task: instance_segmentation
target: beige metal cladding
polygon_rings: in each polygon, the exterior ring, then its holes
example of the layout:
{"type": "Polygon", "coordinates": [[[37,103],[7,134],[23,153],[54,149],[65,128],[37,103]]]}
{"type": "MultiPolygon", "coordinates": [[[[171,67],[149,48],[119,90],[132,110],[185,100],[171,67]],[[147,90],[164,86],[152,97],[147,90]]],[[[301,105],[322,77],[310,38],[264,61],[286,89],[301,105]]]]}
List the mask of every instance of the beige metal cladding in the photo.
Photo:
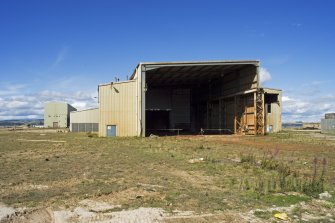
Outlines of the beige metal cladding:
{"type": "Polygon", "coordinates": [[[135,79],[130,81],[113,83],[99,86],[99,120],[100,118],[99,127],[99,136],[107,136],[107,125],[116,125],[116,136],[138,136],[137,125],[137,103],[136,90],[137,88],[135,79]]]}
{"type": "Polygon", "coordinates": [[[98,108],[93,108],[95,109],[90,109],[79,111],[75,111],[70,113],[70,122],[73,123],[99,123],[99,112],[98,108]]]}
{"type": "Polygon", "coordinates": [[[88,109],[80,111],[74,111],[70,113],[70,131],[72,131],[72,124],[87,123],[99,123],[99,109],[97,108],[93,108],[95,109],[88,109]]]}
{"type": "Polygon", "coordinates": [[[266,106],[265,111],[266,109],[266,124],[267,132],[278,132],[282,130],[282,121],[281,117],[282,113],[282,91],[280,90],[274,89],[264,88],[264,92],[267,94],[274,94],[278,95],[278,99],[277,102],[264,105],[266,106]],[[269,106],[271,106],[271,112],[268,111],[269,109],[268,105],[269,106]]]}

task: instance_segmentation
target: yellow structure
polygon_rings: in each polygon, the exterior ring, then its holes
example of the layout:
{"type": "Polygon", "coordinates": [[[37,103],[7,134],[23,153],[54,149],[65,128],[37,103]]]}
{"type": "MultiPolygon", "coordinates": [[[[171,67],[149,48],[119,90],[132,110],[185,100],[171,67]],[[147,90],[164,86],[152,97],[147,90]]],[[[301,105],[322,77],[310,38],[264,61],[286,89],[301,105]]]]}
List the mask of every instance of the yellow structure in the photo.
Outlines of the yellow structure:
{"type": "Polygon", "coordinates": [[[99,136],[107,136],[107,126],[115,126],[116,131],[115,132],[115,136],[136,136],[141,134],[137,130],[138,118],[137,103],[138,103],[136,80],[131,81],[112,83],[109,84],[99,85],[99,122],[100,126],[99,131],[99,136]]]}

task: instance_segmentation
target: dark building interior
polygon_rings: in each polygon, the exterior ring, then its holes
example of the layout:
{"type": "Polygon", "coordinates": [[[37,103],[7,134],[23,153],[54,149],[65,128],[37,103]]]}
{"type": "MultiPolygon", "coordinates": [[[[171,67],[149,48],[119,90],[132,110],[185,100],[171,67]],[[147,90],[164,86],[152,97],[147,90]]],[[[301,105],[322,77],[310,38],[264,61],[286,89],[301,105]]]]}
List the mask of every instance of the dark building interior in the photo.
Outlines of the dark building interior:
{"type": "Polygon", "coordinates": [[[149,69],[145,71],[146,89],[145,93],[146,101],[145,109],[146,111],[146,135],[155,134],[163,135],[178,134],[230,134],[240,132],[247,134],[256,134],[256,94],[258,86],[258,62],[253,63],[227,64],[198,64],[194,65],[190,64],[185,65],[181,64],[172,66],[164,65],[149,69]]]}

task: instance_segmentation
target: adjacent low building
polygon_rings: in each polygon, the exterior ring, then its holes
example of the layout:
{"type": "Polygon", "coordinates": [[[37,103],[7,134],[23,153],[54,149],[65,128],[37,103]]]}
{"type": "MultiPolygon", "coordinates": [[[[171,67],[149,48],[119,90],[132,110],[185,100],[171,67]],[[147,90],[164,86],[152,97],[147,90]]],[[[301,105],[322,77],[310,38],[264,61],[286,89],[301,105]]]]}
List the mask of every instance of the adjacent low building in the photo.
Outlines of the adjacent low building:
{"type": "Polygon", "coordinates": [[[92,109],[88,109],[80,111],[72,111],[70,114],[70,131],[73,132],[98,132],[99,128],[99,112],[98,108],[94,108],[92,109]]]}
{"type": "Polygon", "coordinates": [[[321,120],[321,133],[335,133],[335,113],[327,113],[326,115],[325,113],[325,118],[321,120]]]}
{"type": "Polygon", "coordinates": [[[281,118],[282,110],[282,91],[277,89],[264,88],[264,97],[265,109],[265,113],[266,121],[265,119],[266,131],[267,133],[278,132],[282,130],[282,122],[281,118]]]}
{"type": "Polygon", "coordinates": [[[76,108],[75,108],[68,104],[63,102],[50,102],[45,104],[44,111],[44,127],[47,128],[65,128],[69,127],[70,121],[70,112],[72,111],[76,111],[76,108]]]}

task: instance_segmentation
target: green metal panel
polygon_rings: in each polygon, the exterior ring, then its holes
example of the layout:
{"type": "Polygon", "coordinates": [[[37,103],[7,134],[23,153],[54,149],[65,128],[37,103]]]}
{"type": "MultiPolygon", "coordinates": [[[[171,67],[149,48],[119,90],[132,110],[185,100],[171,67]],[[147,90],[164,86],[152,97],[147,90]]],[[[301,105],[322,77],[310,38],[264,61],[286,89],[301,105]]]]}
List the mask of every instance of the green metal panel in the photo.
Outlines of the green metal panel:
{"type": "Polygon", "coordinates": [[[69,127],[70,110],[71,111],[76,110],[76,109],[69,105],[65,103],[61,102],[50,102],[45,104],[44,119],[44,127],[52,128],[54,126],[53,123],[57,122],[59,128],[64,128],[69,127]]]}

